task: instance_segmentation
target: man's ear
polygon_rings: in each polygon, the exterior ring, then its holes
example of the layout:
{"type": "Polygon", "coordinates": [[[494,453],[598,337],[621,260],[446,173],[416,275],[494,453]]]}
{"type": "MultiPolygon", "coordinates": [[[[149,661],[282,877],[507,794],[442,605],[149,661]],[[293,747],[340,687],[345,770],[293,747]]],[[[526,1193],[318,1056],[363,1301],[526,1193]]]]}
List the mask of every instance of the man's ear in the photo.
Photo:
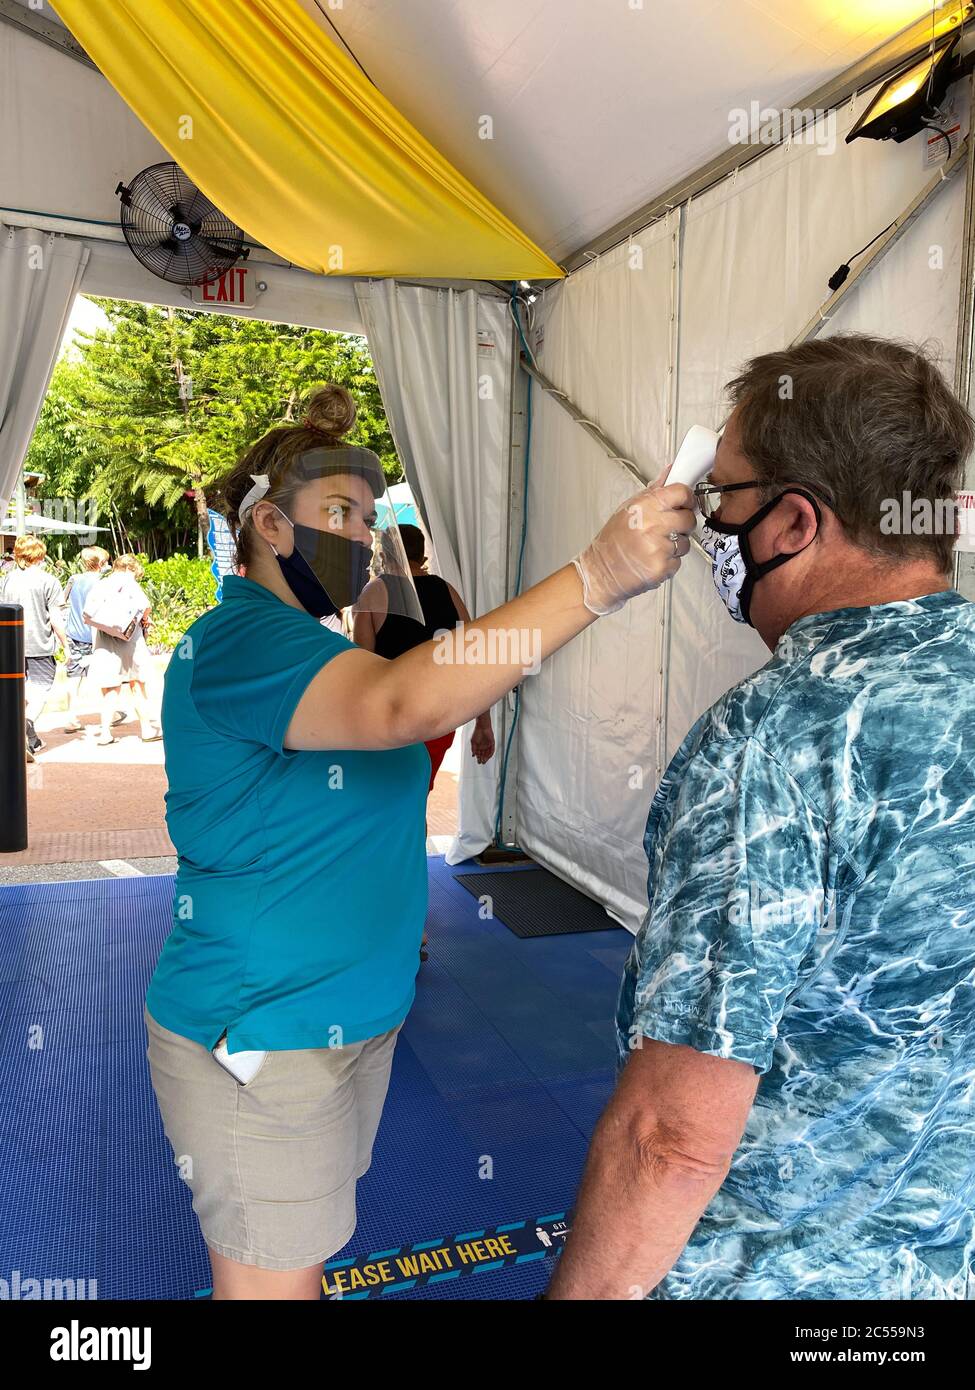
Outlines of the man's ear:
{"type": "Polygon", "coordinates": [[[776,510],[782,510],[782,523],[773,540],[773,554],[796,554],[807,546],[815,537],[820,526],[814,507],[808,499],[800,494],[786,493],[776,510]]]}

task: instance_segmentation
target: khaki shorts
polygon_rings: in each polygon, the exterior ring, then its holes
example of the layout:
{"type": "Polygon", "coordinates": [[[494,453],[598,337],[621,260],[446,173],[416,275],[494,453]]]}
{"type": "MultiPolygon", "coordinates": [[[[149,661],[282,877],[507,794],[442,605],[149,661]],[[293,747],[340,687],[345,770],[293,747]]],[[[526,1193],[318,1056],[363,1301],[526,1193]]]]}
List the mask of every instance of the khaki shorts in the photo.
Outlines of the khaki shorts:
{"type": "Polygon", "coordinates": [[[387,1089],[399,1027],[377,1037],[344,1047],[269,1052],[253,1079],[242,1085],[201,1045],[163,1028],[145,1011],[150,1070],[167,1137],[188,1187],[208,1248],[238,1263],[274,1270],[304,1269],[332,1257],[355,1233],[355,1182],[367,1171],[387,1089]]]}

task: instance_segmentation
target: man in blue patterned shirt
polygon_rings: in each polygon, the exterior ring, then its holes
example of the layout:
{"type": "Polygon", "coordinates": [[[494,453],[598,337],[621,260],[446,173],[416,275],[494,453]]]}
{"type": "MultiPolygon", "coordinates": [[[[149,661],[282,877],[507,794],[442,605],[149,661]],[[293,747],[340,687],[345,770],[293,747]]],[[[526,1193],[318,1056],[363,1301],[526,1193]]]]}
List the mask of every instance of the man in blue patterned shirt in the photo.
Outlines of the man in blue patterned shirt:
{"type": "Polygon", "coordinates": [[[708,483],[698,489],[702,544],[712,558],[716,586],[734,619],[752,622],[773,654],[767,665],[725,694],[690,730],[654,796],[647,828],[649,909],[626,966],[617,1013],[621,1071],[616,1091],[594,1134],[572,1230],[550,1298],[761,1299],[964,1299],[975,1295],[975,607],[949,586],[954,526],[943,527],[973,444],[973,424],[930,360],[900,344],[850,335],[755,358],[729,388],[734,407],[708,483]]]}

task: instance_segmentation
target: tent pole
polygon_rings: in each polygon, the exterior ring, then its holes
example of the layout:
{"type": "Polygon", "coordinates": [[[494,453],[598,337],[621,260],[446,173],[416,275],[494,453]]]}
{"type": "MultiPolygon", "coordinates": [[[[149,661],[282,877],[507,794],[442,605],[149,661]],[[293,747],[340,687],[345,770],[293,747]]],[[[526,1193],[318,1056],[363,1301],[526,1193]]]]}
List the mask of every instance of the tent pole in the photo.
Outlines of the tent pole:
{"type": "Polygon", "coordinates": [[[0,23],[7,23],[90,68],[98,71],[96,64],[68,30],[39,12],[36,6],[20,5],[14,0],[0,0],[0,23]]]}
{"type": "Polygon", "coordinates": [[[817,336],[833,311],[869,271],[875,266],[911,225],[929,202],[959,169],[967,167],[972,137],[966,137],[953,154],[884,233],[862,257],[843,283],[820,307],[791,342],[790,346],[796,346],[817,336]]]}
{"type": "MultiPolygon", "coordinates": [[[[682,205],[678,208],[672,235],[671,316],[670,355],[666,428],[667,458],[675,458],[677,451],[679,396],[680,317],[681,301],[683,244],[686,221],[686,206],[682,205]]],[[[663,585],[661,624],[661,639],[659,669],[660,709],[657,721],[657,747],[654,786],[659,784],[668,761],[667,755],[669,688],[673,623],[673,583],[663,585]]]]}
{"type": "MultiPolygon", "coordinates": [[[[969,77],[969,145],[966,169],[966,191],[965,200],[955,368],[955,391],[967,408],[972,409],[973,350],[975,346],[975,133],[971,127],[975,115],[975,72],[969,77]]],[[[953,560],[953,586],[970,598],[975,598],[975,554],[955,550],[953,560]]],[[[970,457],[966,463],[965,486],[972,487],[974,483],[973,462],[970,457]]]]}
{"type": "MultiPolygon", "coordinates": [[[[519,334],[509,315],[511,370],[509,386],[510,416],[507,471],[505,586],[506,602],[513,598],[520,546],[522,522],[527,501],[524,491],[525,450],[527,443],[527,379],[519,361],[519,334]]],[[[499,846],[517,845],[518,735],[512,740],[498,823],[500,831],[499,846]]],[[[503,758],[508,742],[514,717],[515,701],[513,692],[509,692],[501,702],[501,726],[497,740],[498,756],[503,758]]]]}
{"type": "Polygon", "coordinates": [[[970,127],[966,168],[966,184],[956,352],[955,367],[955,391],[967,405],[971,394],[973,336],[973,244],[973,200],[975,196],[975,140],[971,126],[972,118],[975,114],[975,72],[969,79],[970,110],[969,115],[970,127]]]}
{"type": "Polygon", "coordinates": [[[589,420],[567,394],[562,391],[548,378],[522,353],[520,359],[521,368],[527,372],[546,394],[551,395],[573,419],[603,450],[612,459],[621,464],[642,488],[646,487],[650,480],[645,478],[634,462],[622,454],[615,444],[596,422],[589,420]]]}

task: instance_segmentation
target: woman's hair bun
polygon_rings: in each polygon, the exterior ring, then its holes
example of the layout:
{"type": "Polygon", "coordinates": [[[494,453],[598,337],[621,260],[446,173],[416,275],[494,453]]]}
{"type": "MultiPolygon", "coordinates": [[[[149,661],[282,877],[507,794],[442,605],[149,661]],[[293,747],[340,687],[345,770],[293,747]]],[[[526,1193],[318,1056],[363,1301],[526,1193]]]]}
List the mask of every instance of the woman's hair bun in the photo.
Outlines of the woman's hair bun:
{"type": "Polygon", "coordinates": [[[307,397],[304,408],[304,419],[307,425],[337,441],[343,438],[353,427],[356,417],[356,404],[351,394],[344,386],[329,384],[314,389],[307,397]]]}

